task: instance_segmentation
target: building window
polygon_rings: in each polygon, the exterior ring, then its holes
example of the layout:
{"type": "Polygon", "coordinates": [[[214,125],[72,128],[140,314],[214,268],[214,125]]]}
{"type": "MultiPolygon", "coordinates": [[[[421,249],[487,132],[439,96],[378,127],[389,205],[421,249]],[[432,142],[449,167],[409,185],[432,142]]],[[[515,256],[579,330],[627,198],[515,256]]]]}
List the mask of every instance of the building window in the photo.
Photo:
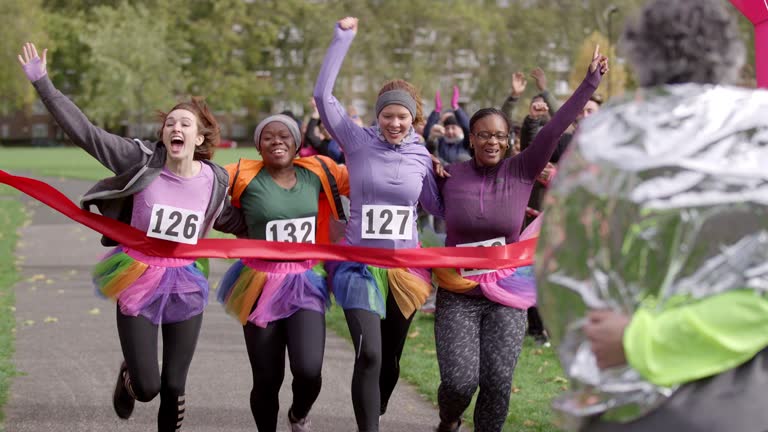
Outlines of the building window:
{"type": "Polygon", "coordinates": [[[35,138],[44,138],[48,137],[48,124],[44,123],[35,123],[32,127],[32,137],[35,138]]]}

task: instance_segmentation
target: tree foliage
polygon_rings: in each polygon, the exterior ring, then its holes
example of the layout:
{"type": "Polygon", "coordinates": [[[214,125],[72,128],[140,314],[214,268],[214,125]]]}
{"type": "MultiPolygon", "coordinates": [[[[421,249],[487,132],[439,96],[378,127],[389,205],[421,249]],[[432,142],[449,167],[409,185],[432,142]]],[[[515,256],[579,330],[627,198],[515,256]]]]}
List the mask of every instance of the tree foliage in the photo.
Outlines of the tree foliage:
{"type": "MultiPolygon", "coordinates": [[[[29,103],[33,97],[13,57],[27,39],[50,48],[50,74],[55,83],[80,104],[93,119],[106,126],[147,121],[155,109],[167,109],[174,101],[194,95],[204,95],[216,112],[245,113],[251,125],[265,114],[288,108],[301,113],[309,98],[336,20],[347,15],[360,17],[360,30],[342,69],[335,91],[338,97],[348,103],[356,99],[370,106],[380,85],[387,79],[406,78],[420,88],[429,109],[436,89],[449,96],[453,85],[458,85],[468,110],[501,104],[510,91],[510,74],[540,66],[547,72],[551,88],[557,82],[568,82],[571,91],[582,78],[596,39],[611,58],[610,93],[618,96],[623,88],[632,86],[631,72],[623,68],[617,42],[626,19],[634,14],[644,0],[429,0],[197,0],[6,0],[0,4],[0,43],[8,54],[0,66],[0,92],[6,111],[29,103]]],[[[752,42],[751,26],[741,20],[746,42],[752,42]]],[[[607,94],[607,82],[600,91],[607,94]]],[[[529,95],[536,89],[530,84],[529,95]]]]}

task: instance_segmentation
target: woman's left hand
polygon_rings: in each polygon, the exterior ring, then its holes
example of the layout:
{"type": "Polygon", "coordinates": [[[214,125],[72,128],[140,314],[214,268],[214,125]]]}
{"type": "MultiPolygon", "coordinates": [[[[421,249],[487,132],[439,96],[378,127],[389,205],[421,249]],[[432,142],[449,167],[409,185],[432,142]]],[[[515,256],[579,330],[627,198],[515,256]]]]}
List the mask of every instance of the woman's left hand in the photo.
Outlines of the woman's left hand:
{"type": "Polygon", "coordinates": [[[607,56],[601,55],[599,49],[599,45],[596,45],[592,60],[589,67],[590,72],[593,73],[599,69],[601,75],[605,75],[609,70],[609,60],[607,56]]]}

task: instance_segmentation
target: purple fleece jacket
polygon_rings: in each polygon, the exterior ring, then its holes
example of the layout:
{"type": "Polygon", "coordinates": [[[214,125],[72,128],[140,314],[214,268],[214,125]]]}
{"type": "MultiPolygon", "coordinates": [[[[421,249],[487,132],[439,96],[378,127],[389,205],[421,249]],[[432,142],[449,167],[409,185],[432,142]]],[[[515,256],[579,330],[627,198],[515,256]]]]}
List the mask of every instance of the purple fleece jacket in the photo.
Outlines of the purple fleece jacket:
{"type": "Polygon", "coordinates": [[[598,69],[593,73],[588,73],[584,80],[574,93],[541,130],[528,148],[512,158],[504,159],[494,167],[481,167],[474,160],[450,165],[447,169],[452,176],[438,181],[443,202],[447,233],[446,246],[489,240],[498,237],[506,237],[506,244],[518,241],[528,201],[535,179],[545,167],[557,146],[559,138],[575,119],[599,85],[602,77],[598,69]]]}
{"type": "Polygon", "coordinates": [[[343,148],[349,173],[350,189],[350,215],[345,234],[347,244],[360,246],[399,249],[418,247],[418,231],[416,225],[416,207],[419,200],[428,212],[442,213],[439,196],[429,152],[420,141],[416,132],[412,130],[399,145],[392,145],[385,140],[376,127],[363,128],[355,124],[346,113],[342,105],[332,94],[335,81],[354,36],[354,32],[341,30],[337,24],[333,38],[322,65],[314,91],[314,98],[323,124],[332,136],[343,148]],[[362,239],[363,216],[362,205],[394,205],[411,207],[412,237],[406,240],[372,239],[362,239]]]}

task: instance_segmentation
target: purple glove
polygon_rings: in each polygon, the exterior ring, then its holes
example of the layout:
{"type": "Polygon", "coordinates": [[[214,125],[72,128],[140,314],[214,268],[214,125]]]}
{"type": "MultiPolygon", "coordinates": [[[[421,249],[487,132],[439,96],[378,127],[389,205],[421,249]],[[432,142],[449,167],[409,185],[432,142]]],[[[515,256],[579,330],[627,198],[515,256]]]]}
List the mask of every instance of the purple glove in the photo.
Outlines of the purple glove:
{"type": "Polygon", "coordinates": [[[457,110],[459,107],[459,89],[456,85],[453,88],[453,93],[451,101],[451,106],[453,110],[457,110]]]}
{"type": "Polygon", "coordinates": [[[439,113],[443,112],[442,111],[442,103],[441,96],[439,90],[437,90],[435,96],[435,111],[439,113]]]}
{"type": "Polygon", "coordinates": [[[24,73],[30,82],[34,82],[42,78],[47,75],[46,62],[47,49],[43,51],[43,58],[41,59],[38,54],[34,44],[28,43],[23,48],[23,56],[19,54],[18,58],[22,66],[24,73]]]}

